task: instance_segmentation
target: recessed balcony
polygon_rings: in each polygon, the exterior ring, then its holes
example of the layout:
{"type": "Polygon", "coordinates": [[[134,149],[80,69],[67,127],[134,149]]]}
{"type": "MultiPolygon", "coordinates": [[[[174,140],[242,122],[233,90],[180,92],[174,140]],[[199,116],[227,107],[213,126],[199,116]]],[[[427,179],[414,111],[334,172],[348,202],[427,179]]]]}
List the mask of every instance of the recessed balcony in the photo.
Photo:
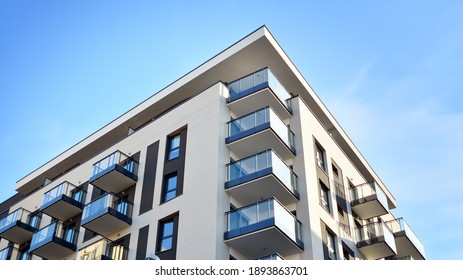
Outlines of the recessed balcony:
{"type": "Polygon", "coordinates": [[[120,197],[112,193],[107,193],[85,206],[83,211],[81,225],[85,228],[90,230],[102,236],[106,237],[123,229],[131,225],[132,223],[132,219],[133,203],[128,201],[126,198],[120,197]]]}
{"type": "Polygon", "coordinates": [[[272,198],[235,210],[226,213],[227,230],[224,235],[224,239],[227,244],[232,247],[245,257],[249,259],[255,259],[267,254],[273,254],[290,255],[303,252],[304,246],[301,237],[301,223],[283,206],[279,203],[276,199],[272,198]]]}
{"type": "Polygon", "coordinates": [[[11,213],[7,216],[0,220],[0,238],[3,238],[17,244],[21,244],[27,241],[31,240],[33,234],[38,228],[41,220],[39,216],[28,211],[22,208],[20,208],[15,211],[11,213]]]}
{"type": "Polygon", "coordinates": [[[33,236],[30,247],[29,252],[46,259],[53,260],[59,260],[64,258],[75,252],[77,248],[76,246],[78,235],[78,230],[73,226],[66,226],[59,222],[55,222],[37,231],[33,236]]]}
{"type": "Polygon", "coordinates": [[[254,203],[265,198],[275,197],[285,205],[299,201],[299,194],[297,186],[297,176],[271,149],[263,152],[226,165],[227,175],[227,180],[225,184],[226,191],[244,205],[254,203]]]}
{"type": "Polygon", "coordinates": [[[118,193],[136,183],[138,179],[137,172],[138,174],[138,162],[118,150],[116,152],[106,157],[93,165],[92,175],[89,181],[91,184],[107,192],[111,192],[118,193]]]}
{"type": "Polygon", "coordinates": [[[415,260],[425,260],[425,252],[423,244],[417,236],[409,226],[403,218],[399,218],[386,222],[386,223],[392,231],[394,236],[397,250],[397,259],[402,259],[410,257],[415,260]]]}
{"type": "Polygon", "coordinates": [[[85,247],[78,251],[77,260],[128,260],[128,248],[125,247],[119,244],[114,243],[107,239],[104,238],[100,240],[85,247]]]}
{"type": "Polygon", "coordinates": [[[0,251],[0,260],[13,260],[15,259],[14,255],[15,249],[13,246],[9,246],[1,250],[0,251]]]}
{"type": "Polygon", "coordinates": [[[272,107],[276,114],[277,114],[283,119],[287,119],[291,117],[290,107],[288,104],[288,100],[292,97],[267,67],[263,69],[232,82],[228,86],[230,94],[228,102],[228,106],[235,114],[240,116],[248,114],[261,108],[266,105],[272,107]]]}
{"type": "Polygon", "coordinates": [[[294,134],[275,112],[269,106],[231,121],[227,123],[228,129],[228,136],[226,140],[227,147],[236,155],[241,158],[257,153],[265,149],[272,149],[282,158],[286,160],[294,157],[296,152],[294,146],[294,134]]]}
{"type": "Polygon", "coordinates": [[[12,246],[9,246],[1,250],[0,251],[0,260],[30,260],[31,258],[30,254],[27,252],[22,252],[20,251],[16,248],[12,246]]]}
{"type": "Polygon", "coordinates": [[[86,195],[86,191],[84,189],[76,187],[76,186],[66,181],[49,191],[44,194],[40,211],[50,216],[59,220],[64,221],[69,219],[81,213],[83,209],[86,195]]]}
{"type": "Polygon", "coordinates": [[[381,216],[387,214],[389,211],[387,197],[381,189],[376,182],[369,182],[354,187],[350,189],[351,193],[351,202],[352,210],[363,220],[381,216]]]}
{"type": "Polygon", "coordinates": [[[359,250],[365,258],[370,260],[377,259],[385,258],[396,255],[397,251],[393,233],[389,227],[383,222],[379,221],[380,222],[371,223],[364,226],[356,229],[357,246],[359,250]]]}

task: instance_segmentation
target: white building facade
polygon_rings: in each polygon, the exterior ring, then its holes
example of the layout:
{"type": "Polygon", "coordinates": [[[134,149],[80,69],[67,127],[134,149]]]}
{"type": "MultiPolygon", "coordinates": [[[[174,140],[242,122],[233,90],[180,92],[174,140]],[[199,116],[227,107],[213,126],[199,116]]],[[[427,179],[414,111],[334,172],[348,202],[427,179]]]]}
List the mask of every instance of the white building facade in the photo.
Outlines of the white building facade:
{"type": "Polygon", "coordinates": [[[403,218],[395,218],[389,210],[396,208],[396,200],[336,121],[265,26],[255,31],[146,100],[96,132],[18,181],[16,187],[17,194],[0,204],[0,259],[143,259],[153,253],[162,259],[350,259],[425,259],[424,247],[403,218]]]}

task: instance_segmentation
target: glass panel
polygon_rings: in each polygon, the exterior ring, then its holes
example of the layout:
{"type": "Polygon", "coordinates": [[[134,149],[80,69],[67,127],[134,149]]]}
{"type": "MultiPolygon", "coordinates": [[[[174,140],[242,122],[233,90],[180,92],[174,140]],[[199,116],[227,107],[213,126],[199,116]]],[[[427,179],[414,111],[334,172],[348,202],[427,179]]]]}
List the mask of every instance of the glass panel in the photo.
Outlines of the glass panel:
{"type": "Polygon", "coordinates": [[[82,203],[83,201],[84,195],[84,191],[81,189],[74,189],[72,193],[72,197],[74,200],[82,203]]]}
{"type": "Polygon", "coordinates": [[[266,73],[267,73],[266,69],[264,69],[259,71],[254,74],[254,85],[258,85],[267,81],[266,73]]]}
{"type": "Polygon", "coordinates": [[[173,177],[169,177],[167,180],[166,190],[169,191],[176,189],[177,185],[177,176],[171,176],[173,177]]]}
{"type": "Polygon", "coordinates": [[[169,221],[171,222],[167,222],[163,224],[163,237],[169,236],[173,235],[173,227],[174,225],[173,221],[169,221]]]}
{"type": "Polygon", "coordinates": [[[240,82],[239,80],[229,85],[230,91],[231,91],[231,95],[235,94],[240,92],[240,82]]]}
{"type": "Polygon", "coordinates": [[[271,72],[271,71],[268,70],[268,79],[269,85],[272,90],[275,94],[286,107],[287,105],[286,100],[290,98],[291,98],[291,96],[282,85],[271,72]]]}
{"type": "Polygon", "coordinates": [[[172,249],[172,237],[168,237],[170,238],[166,238],[161,241],[161,246],[160,251],[164,251],[172,249]]]}
{"type": "Polygon", "coordinates": [[[243,91],[250,88],[254,86],[254,78],[251,74],[250,76],[245,77],[241,79],[241,83],[240,88],[241,86],[240,90],[243,91]]]}
{"type": "Polygon", "coordinates": [[[0,232],[4,228],[15,222],[20,218],[22,213],[21,214],[21,209],[19,209],[10,214],[6,217],[1,220],[0,221],[0,232]]]}
{"type": "Polygon", "coordinates": [[[164,198],[164,202],[166,202],[176,197],[176,191],[174,188],[174,190],[166,192],[164,198]]]}

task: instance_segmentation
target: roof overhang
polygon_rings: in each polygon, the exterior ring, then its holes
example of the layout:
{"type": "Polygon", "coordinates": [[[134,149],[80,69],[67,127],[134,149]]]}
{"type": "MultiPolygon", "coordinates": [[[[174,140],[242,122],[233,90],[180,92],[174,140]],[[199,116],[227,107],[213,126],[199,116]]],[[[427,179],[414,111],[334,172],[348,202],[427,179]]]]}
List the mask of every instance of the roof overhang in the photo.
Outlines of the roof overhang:
{"type": "Polygon", "coordinates": [[[17,182],[16,190],[21,193],[26,194],[40,187],[44,182],[46,178],[55,178],[67,170],[88,160],[125,138],[129,127],[137,128],[160,115],[167,109],[201,92],[217,82],[231,82],[245,75],[268,66],[292,95],[301,97],[329,133],[367,181],[375,180],[387,195],[391,209],[395,207],[395,199],[328,110],[266,27],[263,26],[199,66],[130,110],[102,128],[64,152],[43,165],[17,182]]]}

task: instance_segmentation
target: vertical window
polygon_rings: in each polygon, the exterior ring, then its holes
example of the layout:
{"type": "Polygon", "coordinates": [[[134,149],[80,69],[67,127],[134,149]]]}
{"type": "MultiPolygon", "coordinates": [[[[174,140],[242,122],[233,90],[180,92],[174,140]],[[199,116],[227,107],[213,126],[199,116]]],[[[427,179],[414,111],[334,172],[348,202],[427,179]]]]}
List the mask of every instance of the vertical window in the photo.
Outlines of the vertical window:
{"type": "Polygon", "coordinates": [[[334,260],[336,260],[335,240],[335,238],[333,234],[330,233],[332,232],[327,231],[327,243],[328,255],[329,259],[334,260]]]}
{"type": "Polygon", "coordinates": [[[167,143],[167,160],[170,160],[179,157],[180,151],[180,134],[177,134],[177,135],[169,137],[167,143]]]}
{"type": "Polygon", "coordinates": [[[165,176],[164,181],[163,191],[161,200],[164,202],[168,201],[176,197],[177,195],[177,174],[176,172],[165,176]]]}
{"type": "Polygon", "coordinates": [[[325,184],[320,181],[320,203],[321,205],[327,212],[331,213],[330,204],[330,194],[329,190],[326,186],[325,184]]]}
{"type": "Polygon", "coordinates": [[[37,229],[40,227],[40,222],[41,218],[40,213],[36,212],[29,214],[27,221],[27,224],[37,229]]]}
{"type": "Polygon", "coordinates": [[[160,224],[160,228],[158,246],[157,251],[159,252],[163,252],[169,250],[171,250],[173,247],[174,224],[174,219],[168,219],[170,220],[162,221],[160,224]]]}
{"type": "Polygon", "coordinates": [[[339,177],[339,173],[337,167],[333,165],[332,166],[333,174],[337,177],[339,177]]]}
{"type": "Polygon", "coordinates": [[[326,172],[325,161],[325,152],[317,143],[316,145],[316,156],[317,164],[322,170],[326,172]]]}

